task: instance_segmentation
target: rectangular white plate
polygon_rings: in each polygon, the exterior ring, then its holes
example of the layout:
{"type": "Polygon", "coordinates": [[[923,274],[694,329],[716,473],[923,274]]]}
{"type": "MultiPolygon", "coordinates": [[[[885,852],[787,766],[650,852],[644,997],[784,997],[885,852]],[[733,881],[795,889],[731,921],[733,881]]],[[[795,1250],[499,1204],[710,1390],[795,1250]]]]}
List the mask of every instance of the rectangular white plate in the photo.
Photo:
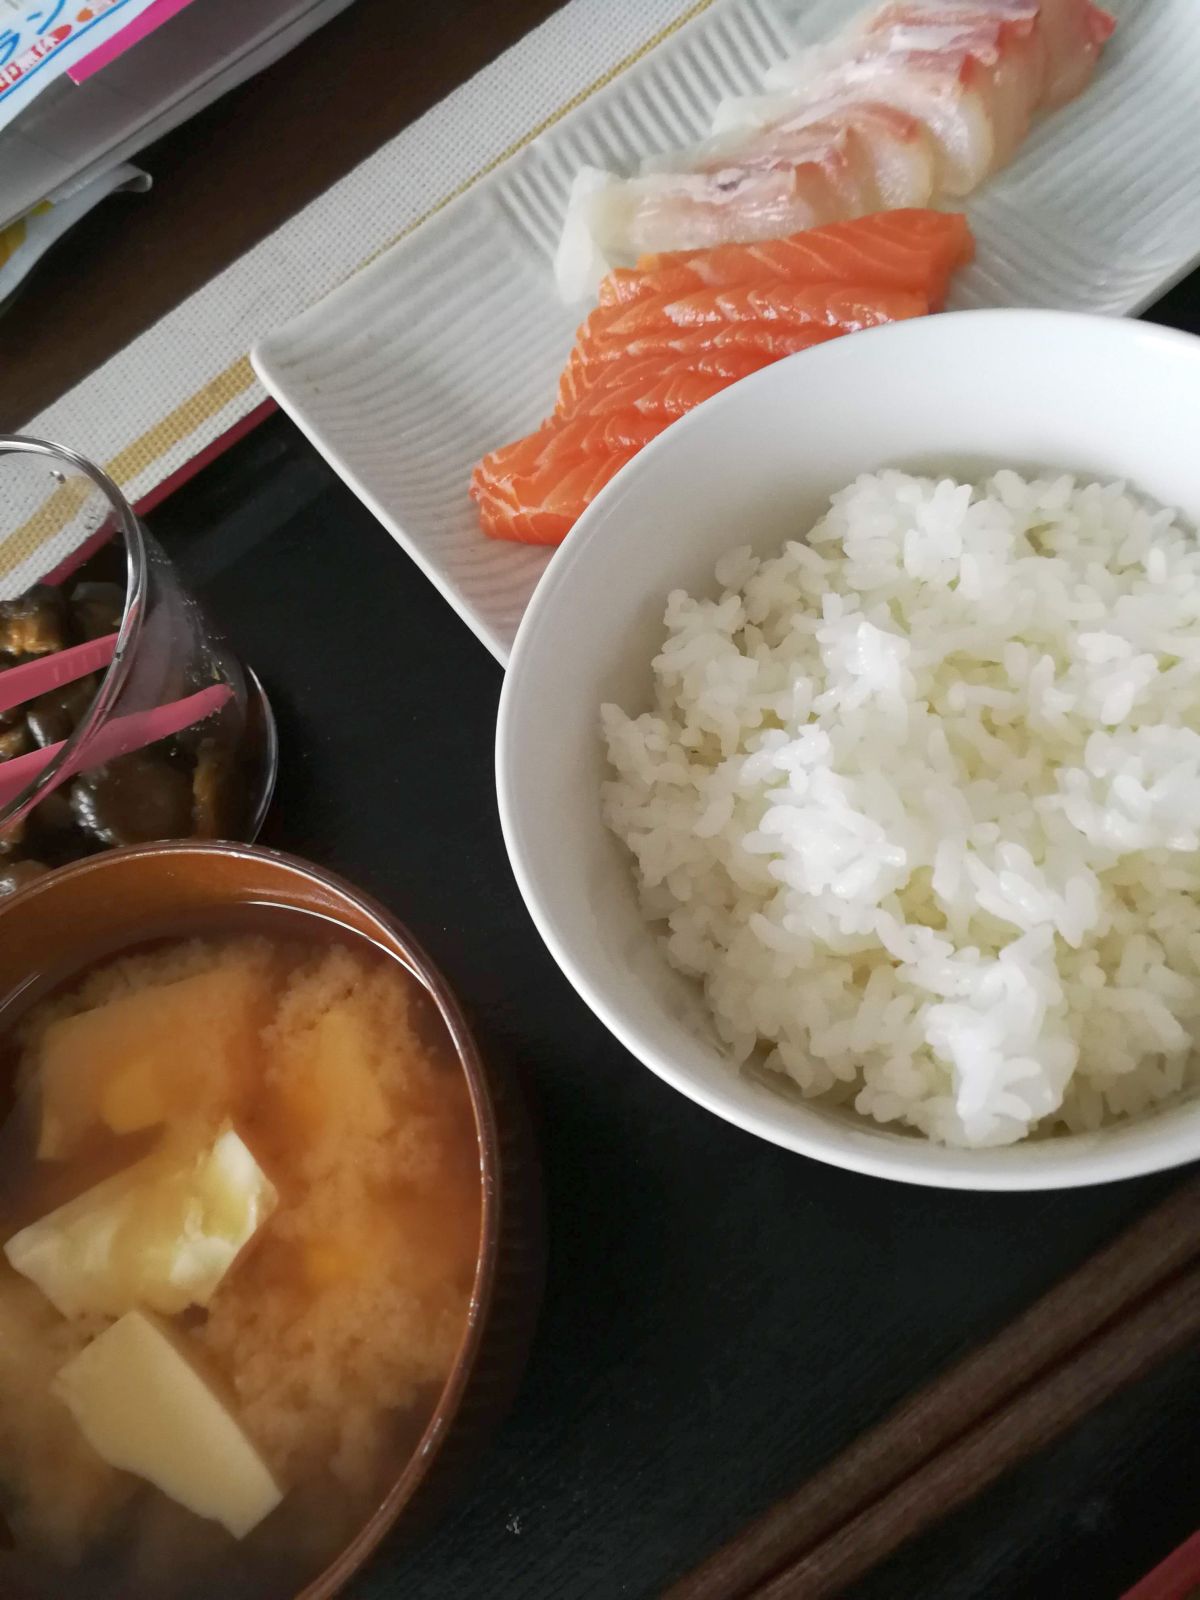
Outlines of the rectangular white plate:
{"type": "MultiPolygon", "coordinates": [[[[717,0],[711,6],[311,309],[259,343],[253,361],[267,388],[499,659],[506,661],[520,617],[551,552],[491,542],[481,535],[466,491],[471,467],[484,452],[533,428],[547,412],[580,314],[560,304],[553,283],[552,256],[571,178],[583,163],[629,171],[648,153],[680,147],[704,136],[721,97],[755,91],[766,68],[799,44],[830,38],[861,5],[858,0],[717,0]]],[[[1012,164],[966,206],[978,243],[977,261],[955,283],[950,306],[1051,306],[1122,315],[1144,307],[1200,259],[1200,39],[1195,0],[1109,0],[1119,25],[1095,81],[1078,101],[1038,125],[1012,164]]]]}

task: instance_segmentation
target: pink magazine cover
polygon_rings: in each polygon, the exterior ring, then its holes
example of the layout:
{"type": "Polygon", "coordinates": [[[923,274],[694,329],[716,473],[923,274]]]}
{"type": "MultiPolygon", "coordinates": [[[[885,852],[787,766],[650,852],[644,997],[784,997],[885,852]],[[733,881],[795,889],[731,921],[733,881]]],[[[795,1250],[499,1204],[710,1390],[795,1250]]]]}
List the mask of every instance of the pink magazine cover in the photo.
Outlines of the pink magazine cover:
{"type": "Polygon", "coordinates": [[[152,4],[125,27],[107,39],[97,48],[70,67],[67,74],[74,83],[80,84],[101,70],[190,4],[192,0],[155,0],[152,4]]]}
{"type": "Polygon", "coordinates": [[[157,0],[27,0],[0,0],[0,127],[73,64],[127,26],[155,4],[157,0]]]}

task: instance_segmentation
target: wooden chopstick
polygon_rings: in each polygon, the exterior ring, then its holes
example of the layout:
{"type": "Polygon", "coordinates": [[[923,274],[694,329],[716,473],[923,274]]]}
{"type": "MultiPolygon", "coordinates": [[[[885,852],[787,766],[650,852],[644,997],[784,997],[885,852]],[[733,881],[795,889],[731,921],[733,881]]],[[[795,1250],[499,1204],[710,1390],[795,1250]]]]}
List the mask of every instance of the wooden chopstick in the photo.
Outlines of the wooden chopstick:
{"type": "MultiPolygon", "coordinates": [[[[836,1537],[887,1498],[888,1509],[880,1530],[900,1527],[893,1519],[898,1505],[911,1520],[907,1537],[918,1529],[904,1489],[925,1467],[935,1474],[920,1483],[939,1482],[934,1464],[1005,1408],[1040,1379],[1046,1380],[1074,1355],[1082,1361],[1095,1340],[1116,1372],[1123,1369],[1113,1350],[1097,1341],[1110,1328],[1119,1345],[1127,1326],[1139,1331],[1143,1323],[1130,1321],[1144,1301],[1151,1320],[1159,1316],[1157,1294],[1171,1292],[1172,1282],[1200,1257],[1200,1178],[1193,1178],[1082,1265],[993,1338],[905,1402],[809,1480],[669,1590],[665,1600],[744,1600],[772,1595],[771,1579],[799,1570],[806,1557],[824,1545],[833,1555],[836,1537]]],[[[940,1489],[929,1520],[951,1507],[940,1489]]],[[[809,1595],[809,1589],[792,1587],[779,1592],[809,1595]]],[[[1147,1341],[1147,1350],[1159,1349],[1156,1335],[1147,1341]]]]}
{"type": "Polygon", "coordinates": [[[901,1545],[976,1496],[1002,1474],[1042,1448],[1121,1389],[1138,1380],[1172,1354],[1200,1338],[1200,1262],[1156,1292],[1138,1308],[1105,1329],[1067,1361],[1052,1369],[805,1555],[752,1592],[756,1600],[827,1600],[899,1549],[901,1545]]]}

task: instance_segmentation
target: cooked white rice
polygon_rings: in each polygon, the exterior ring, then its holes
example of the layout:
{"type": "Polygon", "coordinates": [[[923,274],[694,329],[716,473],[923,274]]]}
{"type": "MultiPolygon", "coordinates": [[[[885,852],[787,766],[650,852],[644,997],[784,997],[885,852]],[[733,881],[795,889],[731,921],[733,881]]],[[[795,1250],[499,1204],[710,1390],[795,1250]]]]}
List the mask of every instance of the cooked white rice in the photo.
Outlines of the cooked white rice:
{"type": "Polygon", "coordinates": [[[1191,531],[1114,484],[1078,484],[1068,476],[1027,481],[1007,470],[977,486],[886,472],[857,479],[806,538],[769,560],[735,549],[717,565],[718,598],[668,597],[665,645],[653,663],[656,709],[635,717],[607,704],[601,717],[615,778],[604,786],[605,818],[634,854],[645,915],[662,930],[670,962],[702,981],[719,1034],[738,1063],[757,1056],[809,1095],[850,1103],[863,1115],[957,1145],[999,1145],[1054,1128],[1089,1130],[1177,1095],[1197,1079],[1192,1043],[1200,1005],[1200,554],[1191,531]]]}

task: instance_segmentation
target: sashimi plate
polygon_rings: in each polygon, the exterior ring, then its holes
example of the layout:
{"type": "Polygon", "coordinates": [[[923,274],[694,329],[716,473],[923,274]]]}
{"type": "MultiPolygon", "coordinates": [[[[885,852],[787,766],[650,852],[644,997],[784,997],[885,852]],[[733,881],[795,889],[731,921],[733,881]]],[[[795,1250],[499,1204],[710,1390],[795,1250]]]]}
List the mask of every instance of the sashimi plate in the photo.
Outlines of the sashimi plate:
{"type": "MultiPolygon", "coordinates": [[[[552,552],[485,540],[466,490],[471,468],[483,453],[533,428],[548,411],[581,311],[560,302],[552,262],[573,176],[584,164],[633,172],[643,157],[702,140],[721,99],[758,91],[765,71],[803,45],[828,39],[860,8],[860,0],[717,0],[305,313],[261,341],[252,356],[265,386],[503,664],[523,611],[552,552]]],[[[1039,305],[1122,316],[1143,309],[1200,260],[1200,37],[1194,0],[1106,0],[1119,24],[1094,81],[1081,98],[1037,124],[1013,161],[964,204],[977,240],[977,260],[955,279],[948,308],[1039,305]]]]}

